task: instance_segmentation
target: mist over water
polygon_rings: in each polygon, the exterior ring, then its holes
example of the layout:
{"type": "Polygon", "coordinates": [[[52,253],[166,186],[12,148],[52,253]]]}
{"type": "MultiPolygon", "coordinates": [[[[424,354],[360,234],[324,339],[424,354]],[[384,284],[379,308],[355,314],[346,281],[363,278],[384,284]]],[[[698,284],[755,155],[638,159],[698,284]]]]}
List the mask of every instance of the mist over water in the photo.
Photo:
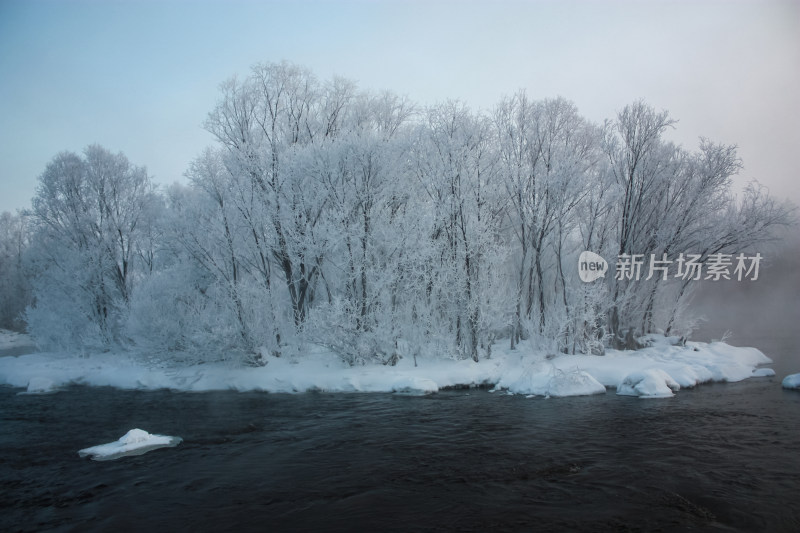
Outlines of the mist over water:
{"type": "Polygon", "coordinates": [[[709,341],[721,338],[728,332],[728,344],[740,346],[749,343],[762,350],[775,361],[774,367],[780,378],[786,373],[800,373],[800,236],[790,235],[777,244],[766,246],[761,253],[763,257],[759,278],[755,281],[735,281],[703,282],[691,305],[693,313],[704,318],[692,336],[692,340],[709,341]],[[780,353],[767,353],[762,346],[781,347],[780,353]]]}

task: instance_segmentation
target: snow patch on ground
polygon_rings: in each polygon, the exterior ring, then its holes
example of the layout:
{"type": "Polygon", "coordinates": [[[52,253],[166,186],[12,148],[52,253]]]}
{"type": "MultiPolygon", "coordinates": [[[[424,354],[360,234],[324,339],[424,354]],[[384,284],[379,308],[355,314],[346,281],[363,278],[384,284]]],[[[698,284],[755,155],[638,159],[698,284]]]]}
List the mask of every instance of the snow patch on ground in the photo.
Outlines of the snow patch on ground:
{"type": "Polygon", "coordinates": [[[782,387],[788,389],[793,389],[800,390],[800,373],[792,374],[785,377],[782,382],[782,387]]]}
{"type": "Polygon", "coordinates": [[[666,371],[656,368],[636,371],[629,374],[625,377],[617,388],[617,395],[637,396],[644,398],[659,398],[672,397],[676,391],[680,390],[680,386],[666,371]]]}
{"type": "Polygon", "coordinates": [[[155,449],[166,447],[174,447],[182,442],[182,438],[168,436],[151,434],[141,429],[132,429],[116,441],[83,449],[77,453],[82,457],[88,456],[95,460],[101,461],[117,459],[126,456],[141,455],[155,449]]]}
{"type": "Polygon", "coordinates": [[[506,342],[494,344],[492,358],[479,361],[450,359],[433,355],[403,356],[395,366],[372,364],[350,367],[333,351],[317,345],[309,345],[296,352],[304,354],[295,358],[267,356],[264,367],[237,367],[223,362],[180,366],[150,363],[145,356],[128,353],[108,353],[85,356],[67,353],[38,353],[18,356],[0,357],[0,383],[39,392],[51,391],[73,384],[145,390],[166,389],[197,392],[215,390],[260,391],[276,393],[299,393],[309,391],[340,392],[394,392],[406,394],[428,394],[449,387],[493,386],[511,393],[547,397],[599,394],[613,387],[621,394],[632,394],[642,397],[668,397],[681,388],[688,388],[711,381],[733,382],[752,377],[768,376],[771,370],[757,367],[773,362],[757,349],[734,347],[721,342],[707,343],[687,342],[685,346],[670,338],[650,340],[650,347],[635,351],[608,351],[605,356],[564,355],[548,358],[544,352],[523,342],[512,352],[506,342]]]}

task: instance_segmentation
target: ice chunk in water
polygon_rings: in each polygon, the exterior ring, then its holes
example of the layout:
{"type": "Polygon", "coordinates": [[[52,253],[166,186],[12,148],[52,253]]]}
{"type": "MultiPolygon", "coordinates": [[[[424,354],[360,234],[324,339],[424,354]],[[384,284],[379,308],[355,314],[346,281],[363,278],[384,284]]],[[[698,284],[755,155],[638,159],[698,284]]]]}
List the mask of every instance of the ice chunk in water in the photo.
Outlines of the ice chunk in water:
{"type": "Polygon", "coordinates": [[[129,431],[116,441],[83,449],[78,452],[81,457],[89,456],[95,460],[111,460],[126,456],[136,455],[140,455],[152,450],[165,447],[175,447],[183,440],[178,437],[151,434],[143,430],[137,428],[129,431]]]}

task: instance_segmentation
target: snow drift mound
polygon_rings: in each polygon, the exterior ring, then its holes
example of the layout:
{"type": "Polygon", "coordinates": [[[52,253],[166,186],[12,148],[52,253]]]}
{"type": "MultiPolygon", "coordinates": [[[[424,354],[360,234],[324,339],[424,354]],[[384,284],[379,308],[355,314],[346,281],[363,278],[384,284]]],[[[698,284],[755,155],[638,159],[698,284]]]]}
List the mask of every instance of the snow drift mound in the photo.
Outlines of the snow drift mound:
{"type": "Polygon", "coordinates": [[[42,377],[34,377],[29,380],[27,388],[25,392],[19,394],[48,394],[58,391],[58,385],[53,380],[42,377]]]}
{"type": "Polygon", "coordinates": [[[545,395],[556,397],[571,396],[579,396],[599,394],[604,394],[606,390],[605,386],[588,373],[577,368],[567,371],[558,371],[550,378],[545,395]]]}
{"type": "Polygon", "coordinates": [[[132,429],[116,441],[83,449],[78,452],[81,457],[90,456],[92,459],[100,461],[117,459],[126,456],[141,455],[155,449],[166,447],[174,447],[182,442],[182,438],[168,436],[151,434],[141,429],[132,429]]]}
{"type": "Polygon", "coordinates": [[[502,380],[498,384],[498,388],[505,388],[512,393],[550,397],[582,396],[587,395],[602,394],[606,392],[606,387],[588,373],[576,367],[571,369],[564,370],[557,368],[553,365],[549,365],[549,369],[539,364],[534,364],[527,368],[515,380],[502,380]]]}
{"type": "Polygon", "coordinates": [[[623,380],[617,388],[617,395],[637,396],[643,398],[657,398],[672,397],[675,391],[680,390],[680,385],[667,373],[663,370],[656,368],[641,370],[630,373],[623,380]]]}

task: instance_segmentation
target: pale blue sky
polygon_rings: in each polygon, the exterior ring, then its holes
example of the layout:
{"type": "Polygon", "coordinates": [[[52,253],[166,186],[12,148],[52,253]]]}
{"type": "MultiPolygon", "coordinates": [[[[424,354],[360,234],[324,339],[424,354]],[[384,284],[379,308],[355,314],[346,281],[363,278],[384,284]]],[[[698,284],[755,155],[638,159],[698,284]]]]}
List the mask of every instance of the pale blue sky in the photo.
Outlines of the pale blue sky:
{"type": "Polygon", "coordinates": [[[63,150],[79,151],[94,142],[124,153],[136,164],[145,165],[159,184],[180,180],[191,159],[213,140],[200,126],[217,99],[219,83],[232,75],[244,76],[255,62],[287,60],[311,68],[321,79],[336,74],[356,80],[361,88],[394,90],[424,104],[458,97],[475,108],[489,109],[502,97],[524,87],[534,99],[562,95],[574,101],[585,116],[599,122],[639,97],[681,120],[670,138],[693,148],[699,135],[738,145],[746,168],[741,181],[755,176],[777,195],[800,203],[797,164],[800,141],[800,2],[730,1],[459,2],[319,1],[314,2],[174,1],[34,1],[0,0],[0,211],[27,207],[35,191],[36,179],[52,156],[63,150]]]}

